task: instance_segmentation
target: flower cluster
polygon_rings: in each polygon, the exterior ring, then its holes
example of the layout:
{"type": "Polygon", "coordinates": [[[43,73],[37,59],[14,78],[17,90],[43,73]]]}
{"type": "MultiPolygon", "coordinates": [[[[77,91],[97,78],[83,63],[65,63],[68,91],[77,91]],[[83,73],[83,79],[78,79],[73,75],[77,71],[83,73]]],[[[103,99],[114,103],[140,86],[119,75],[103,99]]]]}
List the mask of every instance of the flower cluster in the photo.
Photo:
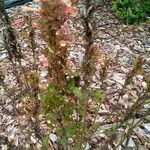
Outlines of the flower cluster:
{"type": "Polygon", "coordinates": [[[55,84],[59,85],[59,89],[62,90],[66,83],[65,81],[66,79],[66,73],[68,69],[67,64],[68,54],[68,50],[67,48],[71,38],[68,25],[66,20],[70,17],[74,17],[78,14],[78,10],[77,9],[74,5],[76,1],[72,0],[40,0],[41,5],[39,13],[41,18],[40,21],[43,37],[48,46],[44,54],[48,61],[45,62],[47,67],[47,62],[49,63],[48,69],[50,76],[49,74],[49,78],[53,79],[51,81],[55,84]]]}
{"type": "MultiPolygon", "coordinates": [[[[76,16],[78,12],[76,7],[74,6],[72,6],[72,2],[69,0],[54,0],[56,1],[41,0],[41,8],[40,12],[42,17],[43,15],[44,19],[42,23],[43,23],[46,29],[46,31],[44,31],[45,36],[49,42],[49,43],[51,47],[53,43],[54,45],[54,41],[58,43],[56,44],[60,44],[60,46],[64,46],[63,47],[67,45],[68,38],[67,35],[69,31],[67,26],[65,23],[67,19],[69,16],[74,17],[76,16]]],[[[75,2],[74,0],[73,2],[75,2]]]]}

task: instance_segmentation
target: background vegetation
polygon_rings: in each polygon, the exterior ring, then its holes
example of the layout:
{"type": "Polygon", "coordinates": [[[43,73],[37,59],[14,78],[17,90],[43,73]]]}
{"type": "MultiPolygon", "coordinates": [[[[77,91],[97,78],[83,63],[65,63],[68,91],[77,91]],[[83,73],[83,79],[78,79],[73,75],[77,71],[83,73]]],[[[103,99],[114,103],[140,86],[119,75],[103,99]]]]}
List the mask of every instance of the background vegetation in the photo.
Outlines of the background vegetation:
{"type": "Polygon", "coordinates": [[[115,0],[112,5],[112,9],[114,12],[116,16],[119,19],[123,22],[127,24],[130,24],[142,22],[149,18],[150,16],[150,1],[148,0],[115,0]]]}

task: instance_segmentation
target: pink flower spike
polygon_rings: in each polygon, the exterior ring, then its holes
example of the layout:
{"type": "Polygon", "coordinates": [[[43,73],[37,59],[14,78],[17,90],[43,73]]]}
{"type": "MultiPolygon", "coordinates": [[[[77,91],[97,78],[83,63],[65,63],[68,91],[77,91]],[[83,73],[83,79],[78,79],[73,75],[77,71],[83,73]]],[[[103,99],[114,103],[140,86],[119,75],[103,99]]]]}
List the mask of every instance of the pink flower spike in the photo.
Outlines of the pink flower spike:
{"type": "Polygon", "coordinates": [[[70,7],[72,3],[71,0],[61,0],[61,2],[62,2],[68,7],[70,7]]]}
{"type": "Polygon", "coordinates": [[[62,40],[60,42],[60,46],[63,47],[67,46],[66,45],[66,41],[62,40]]]}
{"type": "Polygon", "coordinates": [[[67,34],[69,30],[67,26],[63,25],[57,32],[57,35],[60,35],[67,34]]]}
{"type": "Polygon", "coordinates": [[[39,56],[39,60],[40,60],[42,66],[44,67],[48,67],[49,66],[49,62],[47,58],[42,54],[43,55],[39,56]]]}
{"type": "Polygon", "coordinates": [[[42,64],[44,67],[48,67],[49,65],[49,63],[47,59],[43,60],[42,64]]]}
{"type": "Polygon", "coordinates": [[[67,7],[65,11],[66,14],[70,14],[73,18],[74,17],[78,14],[78,11],[76,7],[74,6],[69,6],[71,7],[67,7]]]}

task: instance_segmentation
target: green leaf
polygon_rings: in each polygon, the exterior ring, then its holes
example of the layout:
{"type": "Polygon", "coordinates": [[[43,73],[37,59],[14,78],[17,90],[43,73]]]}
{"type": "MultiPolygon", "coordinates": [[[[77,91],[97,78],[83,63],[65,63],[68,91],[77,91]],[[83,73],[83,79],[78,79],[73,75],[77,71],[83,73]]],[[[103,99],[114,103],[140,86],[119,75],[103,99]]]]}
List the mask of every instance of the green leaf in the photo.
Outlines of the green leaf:
{"type": "Polygon", "coordinates": [[[149,99],[144,102],[145,106],[146,104],[150,104],[150,99],[149,99]]]}
{"type": "Polygon", "coordinates": [[[67,74],[71,77],[77,77],[81,74],[77,71],[72,72],[74,71],[70,72],[67,74]]]}
{"type": "Polygon", "coordinates": [[[83,105],[78,106],[77,110],[80,116],[83,116],[81,117],[85,116],[86,112],[86,107],[83,103],[83,105]]]}
{"type": "Polygon", "coordinates": [[[81,89],[80,89],[76,87],[75,87],[73,91],[74,95],[79,98],[82,99],[84,98],[82,97],[84,97],[82,92],[81,89]]]}
{"type": "Polygon", "coordinates": [[[94,132],[96,131],[94,130],[97,130],[100,126],[100,124],[96,122],[89,128],[91,129],[88,130],[90,134],[94,132]]]}
{"type": "Polygon", "coordinates": [[[65,149],[66,149],[68,142],[66,137],[64,135],[62,138],[61,137],[59,141],[60,143],[64,148],[65,149]]]}
{"type": "Polygon", "coordinates": [[[74,104],[70,102],[69,103],[65,103],[63,106],[63,108],[61,114],[63,115],[64,119],[68,120],[68,119],[72,118],[70,117],[73,113],[74,108],[74,104]]]}
{"type": "Polygon", "coordinates": [[[53,114],[49,112],[46,117],[46,119],[50,121],[50,122],[54,122],[55,118],[54,114],[53,114]]]}
{"type": "Polygon", "coordinates": [[[68,93],[74,92],[72,91],[75,89],[75,85],[74,82],[70,82],[67,86],[67,89],[68,93]]]}
{"type": "Polygon", "coordinates": [[[93,93],[93,100],[96,102],[100,102],[104,99],[105,95],[104,95],[103,91],[99,90],[95,90],[93,93]]]}
{"type": "Polygon", "coordinates": [[[73,133],[73,128],[71,126],[67,126],[66,130],[66,134],[67,138],[71,138],[73,133]]]}
{"type": "Polygon", "coordinates": [[[44,150],[48,150],[49,148],[49,138],[48,137],[44,137],[42,140],[42,145],[44,150]]]}

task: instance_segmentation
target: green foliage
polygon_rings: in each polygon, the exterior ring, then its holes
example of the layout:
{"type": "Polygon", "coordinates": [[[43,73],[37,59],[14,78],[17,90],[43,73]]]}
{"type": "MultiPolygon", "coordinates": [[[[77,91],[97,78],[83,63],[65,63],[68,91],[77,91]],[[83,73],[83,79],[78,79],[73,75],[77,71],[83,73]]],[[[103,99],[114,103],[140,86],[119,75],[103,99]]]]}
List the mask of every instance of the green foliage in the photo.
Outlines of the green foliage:
{"type": "MultiPolygon", "coordinates": [[[[64,104],[64,100],[61,94],[61,93],[54,84],[50,84],[47,89],[47,91],[43,94],[42,98],[45,104],[45,105],[49,106],[47,105],[51,104],[51,110],[50,108],[51,112],[55,112],[56,109],[60,107],[59,106],[63,105],[64,104]]],[[[48,108],[45,110],[48,110],[49,112],[48,108]]]]}
{"type": "Polygon", "coordinates": [[[44,137],[42,140],[42,146],[44,150],[48,150],[49,148],[49,137],[44,137]]]}
{"type": "Polygon", "coordinates": [[[49,127],[53,130],[54,128],[59,140],[58,143],[65,149],[70,146],[73,147],[78,150],[78,149],[82,149],[82,146],[88,141],[86,140],[90,138],[90,135],[94,133],[99,126],[94,120],[91,124],[89,129],[88,123],[86,122],[86,118],[88,114],[88,98],[92,99],[95,105],[95,118],[99,109],[99,105],[98,104],[103,100],[104,96],[103,92],[99,90],[92,90],[88,91],[88,90],[84,91],[81,87],[77,87],[73,81],[71,77],[73,77],[73,75],[77,76],[77,73],[70,73],[71,75],[70,79],[68,81],[65,91],[60,91],[55,83],[49,85],[46,91],[42,96],[43,107],[49,123],[49,127]],[[73,141],[73,143],[70,143],[69,141],[70,137],[73,141]]]}
{"type": "Polygon", "coordinates": [[[150,16],[150,1],[148,0],[143,0],[145,1],[141,0],[116,0],[113,2],[112,9],[117,17],[122,21],[125,23],[129,24],[138,23],[142,21],[145,21],[148,16],[150,16]]]}
{"type": "Polygon", "coordinates": [[[79,88],[75,87],[73,91],[74,95],[78,98],[83,99],[83,94],[81,90],[79,88]]]}
{"type": "Polygon", "coordinates": [[[99,90],[94,90],[93,93],[93,100],[98,103],[102,101],[104,99],[104,95],[103,91],[99,90]]]}

